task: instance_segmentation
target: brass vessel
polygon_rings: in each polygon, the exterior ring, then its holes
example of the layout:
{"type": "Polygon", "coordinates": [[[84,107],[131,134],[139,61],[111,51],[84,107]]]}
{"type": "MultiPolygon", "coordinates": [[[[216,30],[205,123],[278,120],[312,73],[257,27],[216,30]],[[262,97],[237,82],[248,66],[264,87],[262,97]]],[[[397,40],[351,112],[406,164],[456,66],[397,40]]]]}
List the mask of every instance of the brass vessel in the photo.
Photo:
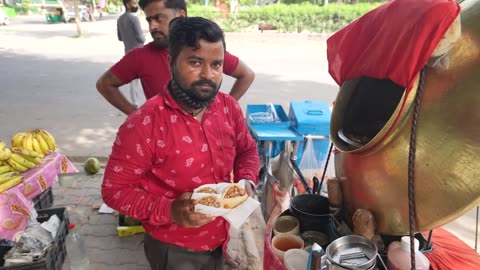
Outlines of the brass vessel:
{"type": "MultiPolygon", "coordinates": [[[[462,35],[449,53],[450,61],[449,68],[445,70],[426,68],[424,90],[419,113],[416,142],[417,146],[415,169],[415,189],[417,216],[417,231],[426,231],[445,224],[452,221],[480,204],[480,0],[468,0],[461,3],[462,35]]],[[[349,125],[356,125],[362,121],[362,115],[376,115],[364,108],[357,111],[351,102],[363,102],[353,98],[359,85],[363,84],[369,87],[369,82],[359,79],[346,82],[339,93],[332,113],[331,128],[331,137],[339,153],[335,155],[336,174],[342,185],[346,214],[349,218],[358,207],[373,211],[377,224],[377,229],[380,233],[393,235],[408,234],[409,230],[407,183],[408,159],[414,98],[418,85],[418,76],[415,85],[409,93],[387,82],[380,82],[380,87],[393,89],[391,98],[368,96],[367,107],[386,104],[391,107],[379,114],[380,127],[373,122],[370,137],[349,139],[348,133],[349,125]]]]}

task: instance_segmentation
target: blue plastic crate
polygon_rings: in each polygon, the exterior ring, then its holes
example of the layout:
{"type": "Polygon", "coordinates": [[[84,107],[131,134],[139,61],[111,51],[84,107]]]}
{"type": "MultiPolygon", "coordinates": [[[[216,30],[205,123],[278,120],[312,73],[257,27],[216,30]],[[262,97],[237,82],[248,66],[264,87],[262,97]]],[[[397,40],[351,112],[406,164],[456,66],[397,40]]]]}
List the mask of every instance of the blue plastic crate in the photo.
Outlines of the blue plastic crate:
{"type": "MultiPolygon", "coordinates": [[[[315,101],[294,101],[290,103],[289,116],[292,128],[296,130],[300,134],[304,136],[308,135],[321,136],[325,136],[325,139],[314,139],[313,144],[315,155],[318,161],[325,161],[328,153],[330,142],[329,138],[330,132],[330,126],[331,112],[328,103],[315,101]]],[[[299,143],[297,155],[297,164],[299,165],[303,157],[303,154],[306,146],[305,141],[299,143]]]]}
{"type": "Polygon", "coordinates": [[[295,101],[290,103],[290,107],[289,116],[291,122],[291,126],[295,128],[298,132],[304,135],[314,135],[329,136],[330,132],[330,126],[331,112],[329,106],[326,102],[306,101],[295,101]]]}

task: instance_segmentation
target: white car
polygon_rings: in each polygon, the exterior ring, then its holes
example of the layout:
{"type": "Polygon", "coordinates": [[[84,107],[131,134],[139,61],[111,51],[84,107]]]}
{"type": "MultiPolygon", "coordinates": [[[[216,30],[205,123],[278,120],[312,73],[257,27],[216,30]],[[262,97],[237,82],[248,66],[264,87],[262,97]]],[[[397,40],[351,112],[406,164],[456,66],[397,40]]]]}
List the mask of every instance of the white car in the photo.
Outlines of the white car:
{"type": "MultiPolygon", "coordinates": [[[[88,11],[88,7],[87,7],[84,5],[79,5],[79,16],[82,22],[83,21],[90,21],[90,15],[88,11]]],[[[70,22],[74,22],[75,20],[75,12],[74,7],[71,7],[66,13],[66,21],[70,22]]]]}
{"type": "Polygon", "coordinates": [[[0,25],[8,25],[9,23],[9,19],[7,15],[2,8],[1,10],[0,8],[0,25]]]}

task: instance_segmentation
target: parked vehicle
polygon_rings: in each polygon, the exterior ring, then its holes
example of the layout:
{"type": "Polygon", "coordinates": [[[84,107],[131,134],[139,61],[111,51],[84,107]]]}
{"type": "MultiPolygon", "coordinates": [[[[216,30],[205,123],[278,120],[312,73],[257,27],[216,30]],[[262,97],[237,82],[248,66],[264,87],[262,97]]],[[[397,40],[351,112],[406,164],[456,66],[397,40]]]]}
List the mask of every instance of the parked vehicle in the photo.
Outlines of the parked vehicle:
{"type": "MultiPolygon", "coordinates": [[[[79,10],[79,16],[81,21],[91,21],[89,9],[87,6],[83,5],[80,5],[78,6],[79,10]]],[[[74,22],[75,20],[75,10],[73,6],[67,11],[66,16],[66,20],[69,22],[74,22]]]]}
{"type": "Polygon", "coordinates": [[[55,23],[62,22],[66,22],[65,13],[64,9],[62,6],[58,5],[50,5],[44,7],[45,11],[45,17],[48,23],[55,23]]]}

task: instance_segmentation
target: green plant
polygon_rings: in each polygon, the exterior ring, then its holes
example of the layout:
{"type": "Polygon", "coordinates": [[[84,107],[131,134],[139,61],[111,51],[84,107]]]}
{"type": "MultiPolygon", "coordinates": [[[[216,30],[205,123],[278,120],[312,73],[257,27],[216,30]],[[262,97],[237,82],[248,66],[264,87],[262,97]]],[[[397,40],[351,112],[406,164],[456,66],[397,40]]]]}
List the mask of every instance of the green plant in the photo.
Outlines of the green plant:
{"type": "Polygon", "coordinates": [[[222,19],[221,15],[215,8],[195,5],[189,5],[188,10],[189,16],[202,16],[217,21],[226,32],[234,31],[239,32],[257,31],[260,24],[266,24],[275,26],[278,32],[301,32],[305,31],[314,32],[334,32],[371,10],[380,5],[380,3],[363,3],[351,5],[352,4],[331,4],[324,6],[314,5],[308,2],[300,4],[273,4],[264,6],[250,7],[246,7],[242,6],[241,11],[237,13],[230,13],[228,17],[222,19]]]}

